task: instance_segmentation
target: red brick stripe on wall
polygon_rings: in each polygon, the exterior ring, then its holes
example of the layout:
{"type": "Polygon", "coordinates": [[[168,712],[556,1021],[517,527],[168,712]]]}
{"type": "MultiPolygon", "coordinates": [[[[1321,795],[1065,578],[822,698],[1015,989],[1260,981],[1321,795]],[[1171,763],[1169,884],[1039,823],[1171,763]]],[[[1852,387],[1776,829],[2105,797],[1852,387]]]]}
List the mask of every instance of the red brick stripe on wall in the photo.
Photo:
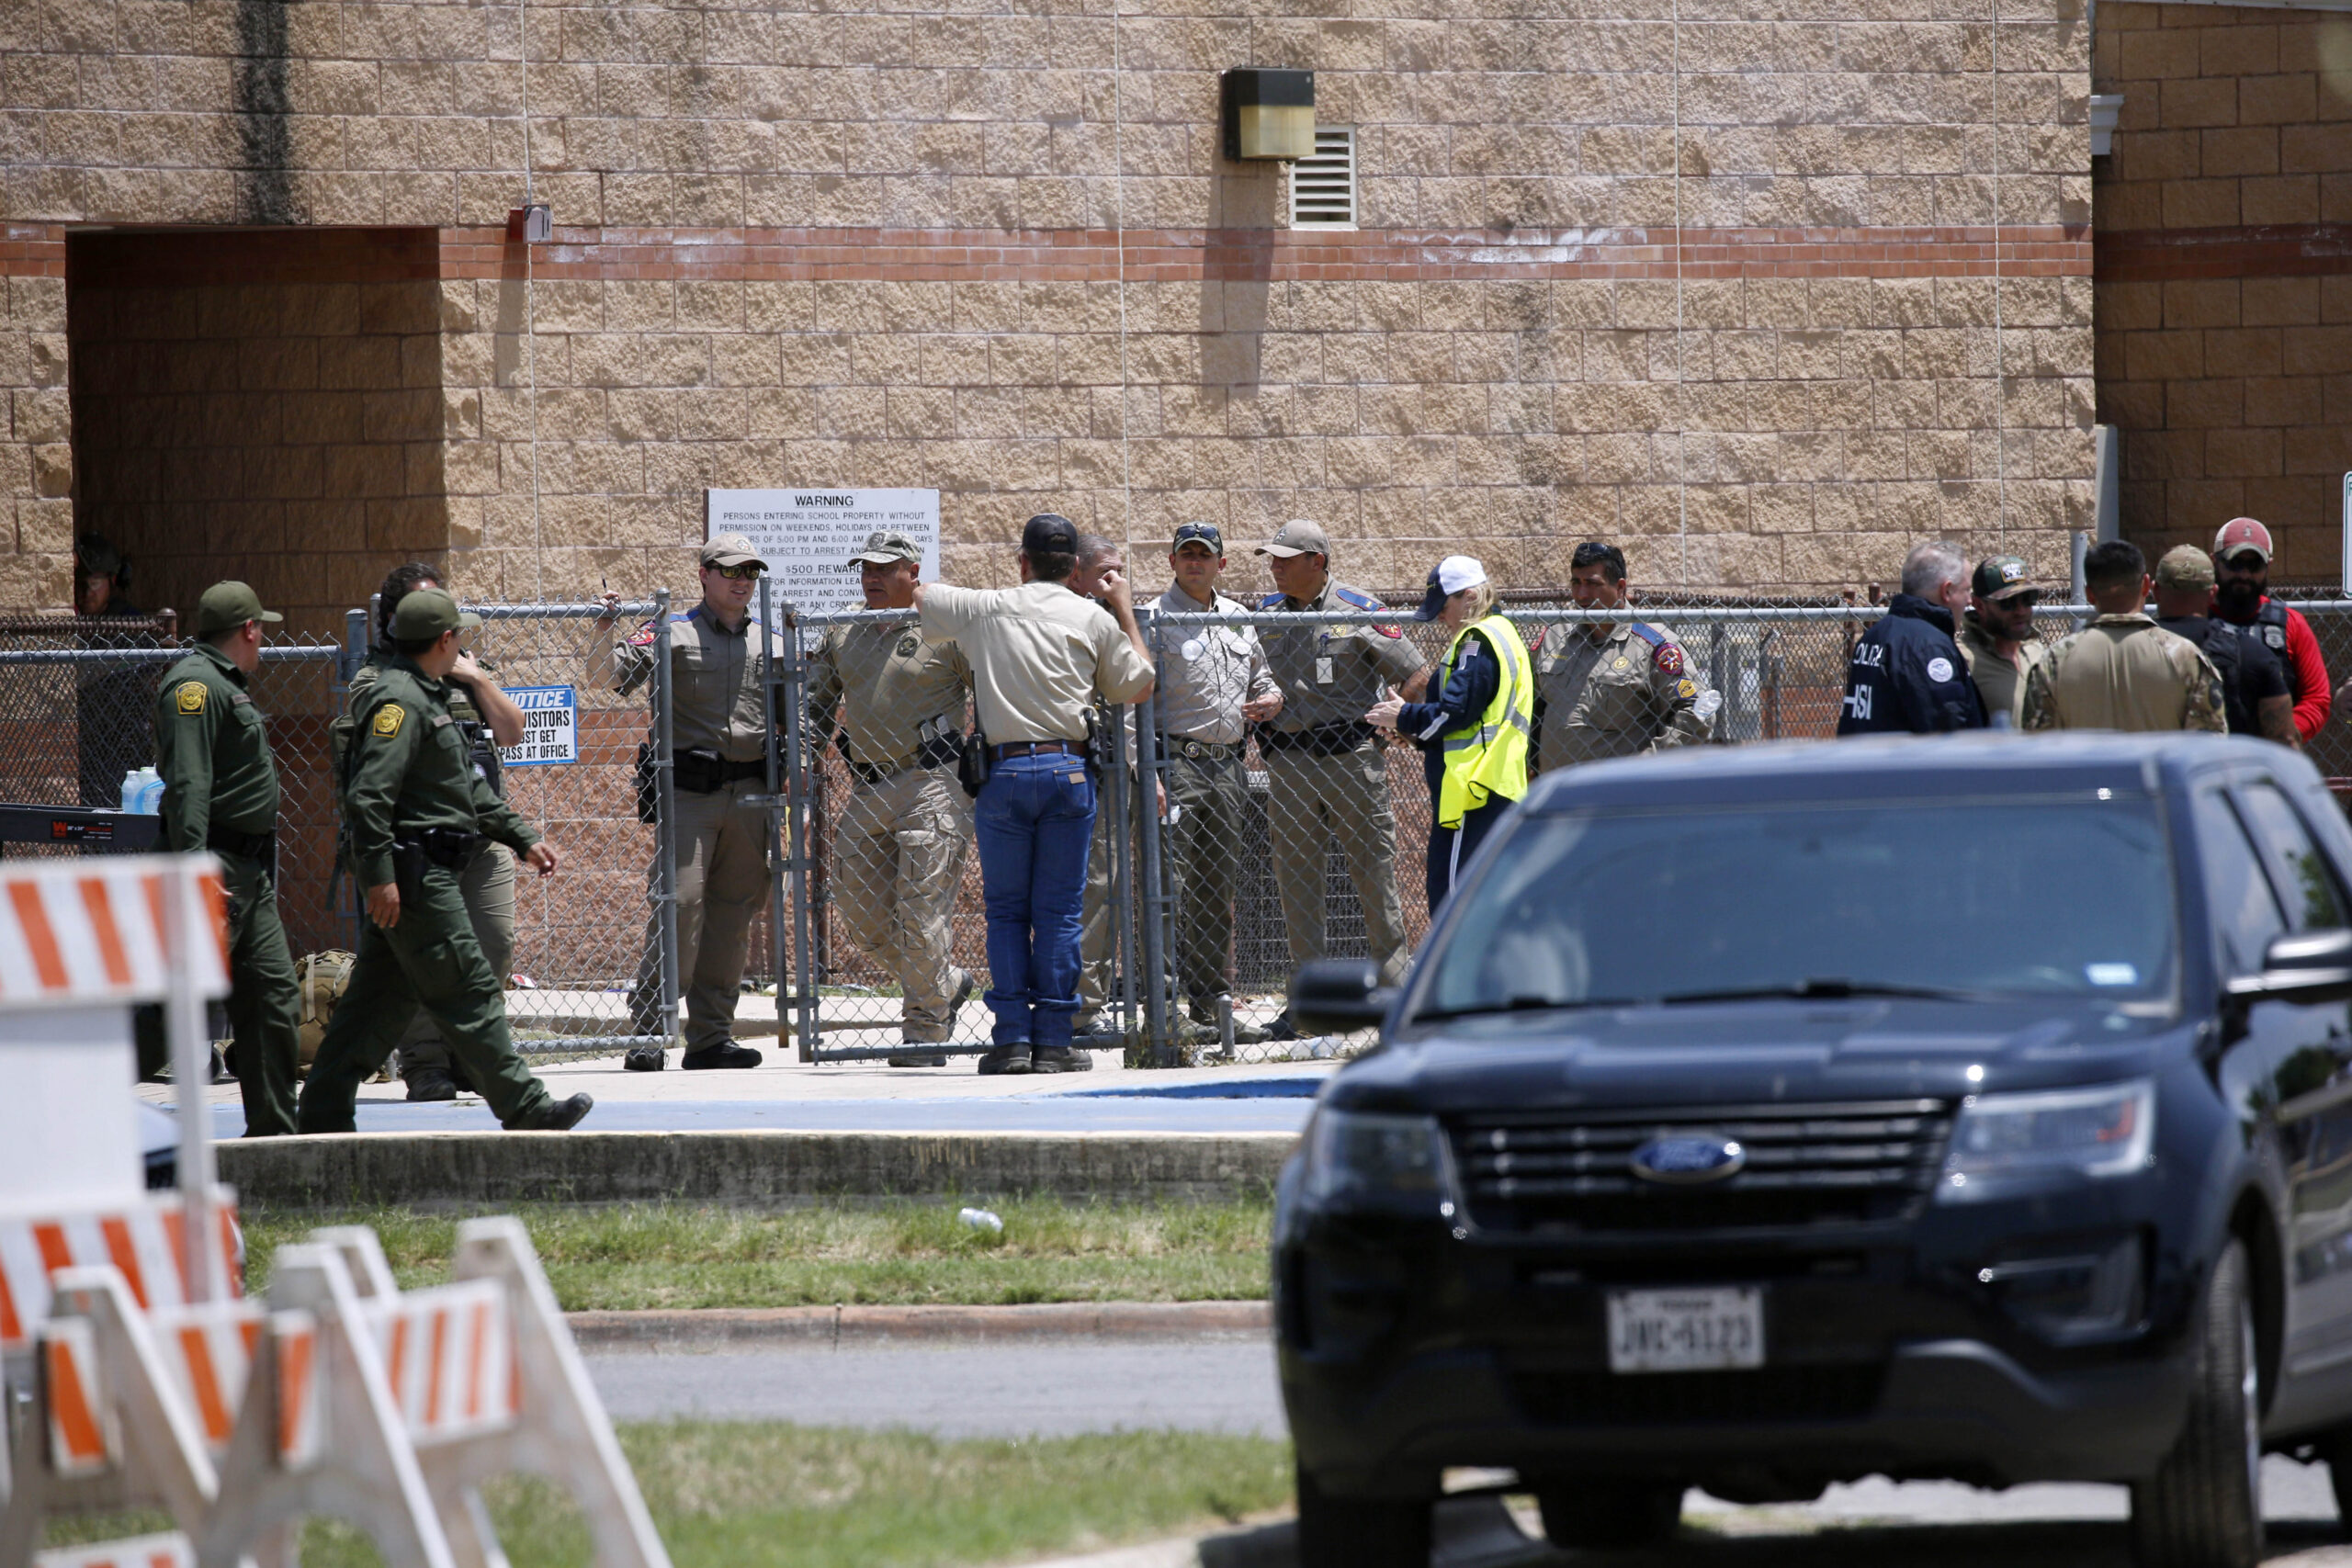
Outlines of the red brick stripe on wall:
{"type": "MultiPolygon", "coordinates": [[[[1678,276],[1676,231],[1669,229],[1451,231],[1127,231],[1124,237],[1108,231],[1013,231],[860,229],[623,229],[562,230],[531,256],[532,276],[550,279],[636,279],[939,281],[1394,281],[1672,278],[1678,276]]],[[[1990,227],[1817,229],[1689,229],[1680,231],[1679,276],[1687,278],[1990,276],[1996,270],[1995,232],[1990,227]]],[[[2087,225],[2041,225],[2000,230],[1998,271],[2011,276],[2089,276],[2093,261],[2087,225]]],[[[520,278],[524,251],[497,228],[442,230],[441,258],[444,277],[520,278]]]]}
{"type": "Polygon", "coordinates": [[[2209,278],[2324,276],[2352,273],[2352,224],[2301,224],[2177,230],[2148,230],[2101,233],[2095,238],[2096,275],[2100,281],[2156,281],[2209,278]]]}
{"type": "Polygon", "coordinates": [[[63,277],[65,271],[65,231],[61,225],[0,224],[0,277],[63,277]]]}

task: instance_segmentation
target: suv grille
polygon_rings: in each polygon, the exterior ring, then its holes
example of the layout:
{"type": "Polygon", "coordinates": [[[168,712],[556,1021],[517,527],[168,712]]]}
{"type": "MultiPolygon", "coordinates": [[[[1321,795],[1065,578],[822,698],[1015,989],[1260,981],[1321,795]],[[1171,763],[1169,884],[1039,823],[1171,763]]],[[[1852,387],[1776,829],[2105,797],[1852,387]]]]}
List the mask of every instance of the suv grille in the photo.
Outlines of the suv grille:
{"type": "Polygon", "coordinates": [[[1949,1103],[1932,1099],[1873,1102],[1732,1107],[1694,1114],[1688,1107],[1486,1114],[1456,1120],[1450,1131],[1470,1217],[1483,1229],[1498,1232],[1593,1233],[1854,1224],[1900,1219],[1916,1212],[1936,1179],[1953,1117],[1949,1103]],[[1630,1156],[1649,1139],[1668,1134],[1711,1134],[1736,1140],[1746,1149],[1747,1166],[1729,1179],[1695,1186],[1659,1185],[1633,1174],[1630,1156]]]}

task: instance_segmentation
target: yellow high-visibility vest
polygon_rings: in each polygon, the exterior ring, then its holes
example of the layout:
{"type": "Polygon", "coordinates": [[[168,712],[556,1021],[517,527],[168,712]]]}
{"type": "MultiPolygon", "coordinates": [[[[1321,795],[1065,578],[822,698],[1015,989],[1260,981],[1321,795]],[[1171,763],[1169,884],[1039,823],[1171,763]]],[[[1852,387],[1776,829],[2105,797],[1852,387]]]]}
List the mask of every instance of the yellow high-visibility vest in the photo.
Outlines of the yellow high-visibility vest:
{"type": "Polygon", "coordinates": [[[1441,692],[1454,670],[1464,640],[1473,629],[1483,633],[1503,666],[1496,694],[1478,722],[1443,736],[1443,765],[1437,812],[1440,827],[1458,829],[1466,811],[1484,806],[1491,799],[1517,800],[1526,794],[1534,694],[1531,659],[1515,627],[1499,615],[1491,615],[1458,631],[1433,679],[1433,692],[1441,692]]]}

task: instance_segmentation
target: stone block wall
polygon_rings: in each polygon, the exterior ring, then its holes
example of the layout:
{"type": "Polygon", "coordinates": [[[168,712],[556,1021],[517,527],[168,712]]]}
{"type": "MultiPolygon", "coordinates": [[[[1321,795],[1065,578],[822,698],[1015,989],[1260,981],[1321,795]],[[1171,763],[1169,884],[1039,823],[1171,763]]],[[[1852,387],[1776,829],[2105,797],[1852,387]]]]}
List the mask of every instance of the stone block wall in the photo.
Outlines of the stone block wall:
{"type": "Polygon", "coordinates": [[[2335,581],[2341,564],[2341,482],[2352,457],[2352,234],[2339,227],[2352,219],[2352,17],[2340,13],[2117,3],[2099,7],[2095,90],[2124,96],[2111,155],[2097,161],[2097,364],[2101,417],[2123,432],[2122,527],[2152,552],[2183,541],[2208,547],[2219,524],[2249,513],[2268,523],[2280,547],[2273,576],[2283,581],[2335,581]]]}
{"type": "MultiPolygon", "coordinates": [[[[1506,579],[1557,581],[1562,540],[1614,534],[1649,583],[1763,591],[1888,581],[1911,539],[1946,532],[2064,570],[2065,530],[2089,523],[2091,361],[2085,22],[2081,0],[1990,0],[1963,13],[1911,0],[1626,3],[1586,17],[1503,0],[1365,0],[1311,17],[1258,0],[1063,0],[1038,9],[978,0],[944,16],[724,3],[648,7],[66,0],[0,17],[0,220],[44,227],[123,223],[399,228],[435,234],[441,491],[459,581],[514,596],[684,581],[706,485],[937,485],[956,575],[1002,581],[1019,517],[1051,505],[1149,554],[1179,519],[1212,517],[1239,544],[1297,514],[1330,525],[1355,581],[1408,584],[1450,548],[1485,553],[1506,579]],[[1216,71],[1250,63],[1317,69],[1320,118],[1357,130],[1360,231],[1287,232],[1281,175],[1217,157],[1216,71]],[[526,188],[557,231],[528,254],[503,228],[526,188]]],[[[28,585],[60,574],[19,525],[28,585]]],[[[285,549],[261,531],[205,548],[285,549]]]]}

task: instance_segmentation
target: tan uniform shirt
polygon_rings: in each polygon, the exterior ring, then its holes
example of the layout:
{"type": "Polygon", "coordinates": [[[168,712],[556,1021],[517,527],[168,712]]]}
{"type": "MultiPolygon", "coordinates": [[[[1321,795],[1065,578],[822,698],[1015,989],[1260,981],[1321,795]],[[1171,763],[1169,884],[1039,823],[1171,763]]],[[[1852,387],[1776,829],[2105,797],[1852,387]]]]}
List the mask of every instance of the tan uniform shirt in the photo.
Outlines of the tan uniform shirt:
{"type": "Polygon", "coordinates": [[[1974,621],[1963,615],[1956,641],[1984,703],[1988,718],[2007,712],[2013,725],[2019,721],[2025,676],[2045,652],[2041,643],[2030,639],[2021,643],[2014,665],[1996,652],[1993,638],[1974,621]]]}
{"type": "Polygon", "coordinates": [[[1389,686],[1401,686],[1423,667],[1422,655],[1396,629],[1396,612],[1382,606],[1376,598],[1329,579],[1323,591],[1311,602],[1300,604],[1279,593],[1268,595],[1259,608],[1312,613],[1360,611],[1383,616],[1385,620],[1265,629],[1260,638],[1270,668],[1284,696],[1284,706],[1271,727],[1288,735],[1325,726],[1362,723],[1364,713],[1384,698],[1389,686]]]}
{"type": "Polygon", "coordinates": [[[2028,729],[2103,729],[2132,732],[2190,730],[2227,733],[2224,702],[2219,674],[2197,645],[2158,626],[2143,614],[2101,615],[2086,628],[2062,639],[2027,672],[2020,702],[2021,728],[2028,729]]]}
{"type": "Polygon", "coordinates": [[[956,736],[963,731],[966,703],[973,682],[969,665],[958,646],[912,625],[857,624],[830,626],[811,658],[809,711],[819,735],[831,726],[838,705],[847,756],[858,763],[898,770],[913,764],[927,724],[956,736]]]}
{"type": "MultiPolygon", "coordinates": [[[[1161,729],[1170,736],[1228,745],[1242,741],[1249,727],[1241,713],[1242,704],[1273,694],[1278,689],[1254,626],[1212,626],[1194,625],[1167,627],[1159,634],[1158,700],[1161,729]]],[[[1213,605],[1204,607],[1172,584],[1157,601],[1156,608],[1165,614],[1247,614],[1244,605],[1221,594],[1213,595],[1213,605]]]]}
{"type": "Polygon", "coordinates": [[[1130,701],[1152,683],[1152,672],[1108,610],[1057,582],[1035,581],[1006,590],[975,590],[939,584],[925,586],[921,615],[923,629],[960,645],[972,673],[981,731],[991,745],[1043,740],[1083,741],[1087,712],[1096,694],[1114,703],[1130,701]]]}
{"type": "Polygon", "coordinates": [[[1699,684],[1685,649],[1670,633],[1641,622],[1615,622],[1597,639],[1590,623],[1559,623],[1542,628],[1531,650],[1535,659],[1537,695],[1544,707],[1538,772],[1591,761],[1708,741],[1720,698],[1699,684]]]}
{"type": "MultiPolygon", "coordinates": [[[[729,761],[756,761],[764,756],[766,717],[756,616],[747,615],[740,628],[729,633],[703,605],[673,618],[671,628],[673,689],[673,741],[674,750],[708,750],[729,761]]],[[[653,671],[654,628],[650,622],[614,650],[617,690],[626,696],[649,680],[653,671]]],[[[784,651],[782,637],[770,637],[772,652],[780,657],[784,651]]]]}

